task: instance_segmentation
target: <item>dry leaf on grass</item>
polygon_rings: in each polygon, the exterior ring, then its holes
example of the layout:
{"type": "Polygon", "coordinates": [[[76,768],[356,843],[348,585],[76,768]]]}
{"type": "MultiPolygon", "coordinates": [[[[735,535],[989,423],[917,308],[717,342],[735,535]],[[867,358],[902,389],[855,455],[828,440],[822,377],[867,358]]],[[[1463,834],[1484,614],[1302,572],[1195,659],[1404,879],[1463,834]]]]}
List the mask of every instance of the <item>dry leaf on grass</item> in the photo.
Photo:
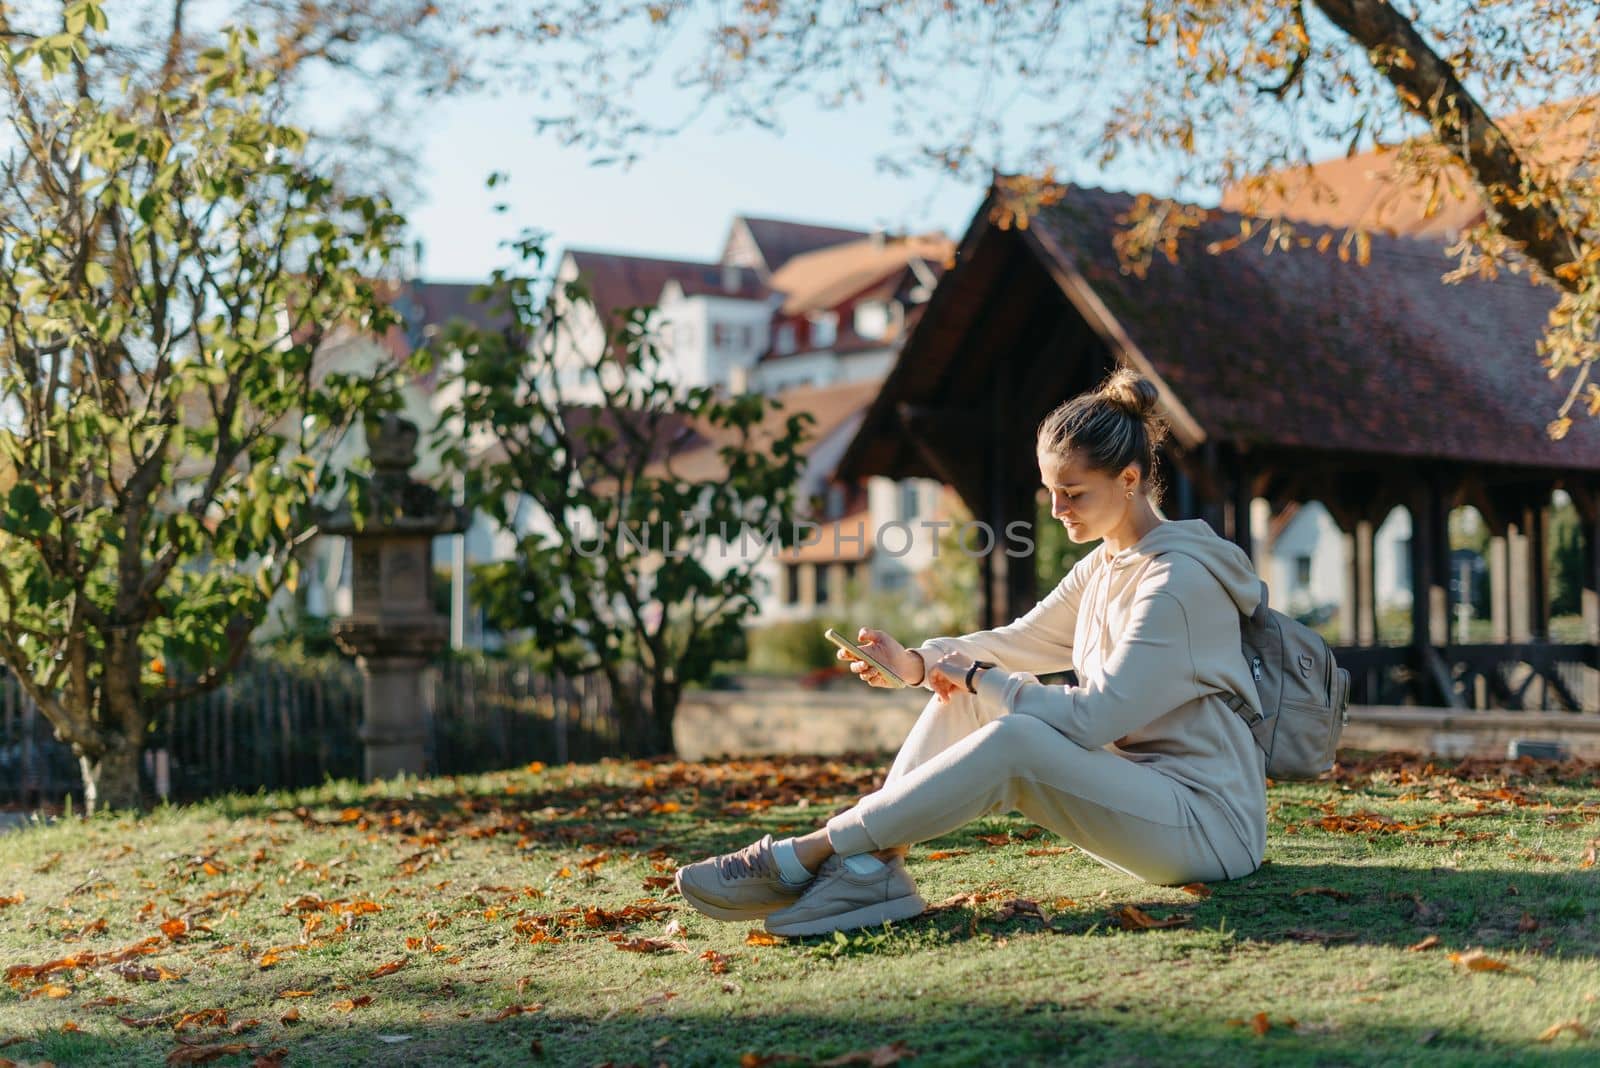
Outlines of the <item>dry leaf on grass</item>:
{"type": "Polygon", "coordinates": [[[1451,952],[1447,957],[1453,965],[1459,965],[1471,971],[1513,972],[1517,971],[1504,961],[1486,955],[1482,949],[1474,949],[1466,952],[1451,952]]]}
{"type": "Polygon", "coordinates": [[[713,949],[707,949],[699,955],[698,959],[707,961],[710,965],[711,974],[726,974],[731,958],[713,949]]]}
{"type": "Polygon", "coordinates": [[[1537,1041],[1544,1043],[1551,1042],[1564,1031],[1570,1031],[1575,1038],[1588,1038],[1591,1032],[1580,1020],[1573,1018],[1553,1025],[1545,1030],[1537,1037],[1537,1041]]]}
{"type": "Polygon", "coordinates": [[[329,1006],[338,1012],[349,1013],[360,1007],[370,1004],[373,1000],[373,995],[362,995],[352,999],[343,999],[329,1006]]]}
{"type": "Polygon", "coordinates": [[[515,1016],[542,1011],[543,1003],[531,1003],[526,1005],[518,1004],[508,1005],[497,1013],[485,1019],[489,1022],[503,1020],[515,1016]]]}
{"type": "Polygon", "coordinates": [[[1000,834],[982,835],[975,835],[976,839],[990,846],[997,847],[1003,846],[1009,844],[1011,840],[1010,834],[1005,833],[1000,834]]]}
{"type": "Polygon", "coordinates": [[[1260,1011],[1248,1020],[1240,1019],[1230,1019],[1226,1021],[1226,1026],[1248,1026],[1258,1036],[1264,1036],[1275,1027],[1280,1029],[1293,1030],[1298,1027],[1298,1022],[1292,1017],[1284,1017],[1276,1022],[1272,1021],[1266,1013],[1260,1011]]]}
{"type": "Polygon", "coordinates": [[[167,1065],[185,1065],[206,1063],[223,1057],[251,1051],[254,1047],[244,1042],[212,1045],[183,1045],[169,1053],[166,1059],[167,1065]]]}
{"type": "Polygon", "coordinates": [[[1073,847],[1053,846],[1049,847],[1044,847],[1032,848],[1025,851],[1025,855],[1030,856],[1039,856],[1065,854],[1073,851],[1073,847]]]}
{"type": "Polygon", "coordinates": [[[929,861],[937,861],[970,854],[970,850],[942,850],[930,853],[922,859],[929,861]]]}
{"type": "Polygon", "coordinates": [[[1200,899],[1205,899],[1211,897],[1213,892],[1210,887],[1203,883],[1192,883],[1179,887],[1182,891],[1200,899]]]}
{"type": "Polygon", "coordinates": [[[1351,898],[1351,893],[1331,887],[1321,886],[1313,886],[1295,890],[1291,896],[1295,898],[1306,896],[1323,896],[1343,901],[1351,898]]]}
{"type": "Polygon", "coordinates": [[[407,966],[408,958],[402,958],[385,963],[369,973],[367,978],[374,979],[392,974],[407,966]]]}
{"type": "Polygon", "coordinates": [[[1177,913],[1167,917],[1158,919],[1134,905],[1127,905],[1110,913],[1110,917],[1126,930],[1155,929],[1177,927],[1189,923],[1192,918],[1191,914],[1177,913]]]}
{"type": "Polygon", "coordinates": [[[754,928],[748,932],[745,941],[747,945],[762,946],[774,946],[782,943],[782,938],[759,928],[754,928]]]}
{"type": "Polygon", "coordinates": [[[1407,947],[1407,952],[1419,952],[1429,950],[1435,948],[1440,945],[1441,941],[1437,934],[1430,934],[1418,942],[1407,947]]]}
{"type": "Polygon", "coordinates": [[[672,951],[687,951],[687,946],[679,942],[645,937],[629,938],[625,935],[618,933],[608,937],[618,950],[646,953],[654,953],[672,951]]]}
{"type": "Polygon", "coordinates": [[[181,1016],[173,1026],[174,1031],[182,1031],[189,1028],[218,1027],[225,1027],[227,1023],[227,1010],[220,1008],[211,1008],[185,1013],[181,1016]]]}

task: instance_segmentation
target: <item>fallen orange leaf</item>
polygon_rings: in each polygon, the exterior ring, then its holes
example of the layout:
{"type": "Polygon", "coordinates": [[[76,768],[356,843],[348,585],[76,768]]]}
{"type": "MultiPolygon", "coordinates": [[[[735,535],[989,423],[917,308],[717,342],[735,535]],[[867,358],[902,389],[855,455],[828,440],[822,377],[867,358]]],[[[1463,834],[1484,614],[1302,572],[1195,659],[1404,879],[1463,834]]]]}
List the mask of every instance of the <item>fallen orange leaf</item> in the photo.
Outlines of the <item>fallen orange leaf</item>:
{"type": "Polygon", "coordinates": [[[931,861],[936,861],[969,854],[970,850],[948,850],[944,851],[936,851],[927,855],[925,859],[931,861]]]}
{"type": "Polygon", "coordinates": [[[496,1021],[527,1013],[539,1012],[543,1007],[542,1003],[533,1003],[528,1005],[514,1004],[507,1006],[494,1015],[486,1018],[490,1021],[496,1021]]]}
{"type": "Polygon", "coordinates": [[[339,1012],[348,1013],[357,1008],[372,1003],[373,995],[362,995],[353,999],[346,999],[333,1003],[330,1007],[339,1012]]]}
{"type": "Polygon", "coordinates": [[[777,936],[758,928],[749,931],[745,940],[746,944],[757,946],[771,946],[780,944],[782,940],[777,936]]]}
{"type": "Polygon", "coordinates": [[[182,1065],[206,1063],[227,1056],[249,1051],[251,1047],[244,1043],[229,1043],[220,1045],[184,1045],[170,1052],[165,1060],[168,1065],[182,1065]]]}
{"type": "Polygon", "coordinates": [[[1187,924],[1192,918],[1189,914],[1179,913],[1159,920],[1134,905],[1127,905],[1111,913],[1111,918],[1115,920],[1126,930],[1170,928],[1187,924]]]}
{"type": "Polygon", "coordinates": [[[408,960],[404,958],[388,962],[382,965],[368,974],[367,978],[372,979],[389,975],[394,973],[406,966],[408,960]]]}
{"type": "Polygon", "coordinates": [[[1589,1030],[1580,1020],[1573,1018],[1553,1025],[1548,1028],[1537,1037],[1537,1041],[1544,1043],[1551,1042],[1564,1031],[1571,1031],[1576,1038],[1587,1038],[1590,1034],[1589,1030]]]}
{"type": "Polygon", "coordinates": [[[287,1012],[283,1014],[279,1017],[280,1023],[285,1024],[289,1024],[299,1022],[300,1018],[300,1013],[297,1007],[293,1007],[287,1012]]]}
{"type": "Polygon", "coordinates": [[[1464,952],[1451,952],[1448,958],[1452,964],[1464,966],[1468,971],[1515,971],[1506,962],[1487,956],[1482,949],[1476,949],[1464,952]]]}
{"type": "Polygon", "coordinates": [[[1430,934],[1418,942],[1406,948],[1411,952],[1418,952],[1428,950],[1437,947],[1440,943],[1440,937],[1436,934],[1430,934]]]}
{"type": "Polygon", "coordinates": [[[1179,888],[1184,892],[1201,899],[1209,898],[1213,892],[1210,887],[1203,883],[1190,883],[1179,888]]]}

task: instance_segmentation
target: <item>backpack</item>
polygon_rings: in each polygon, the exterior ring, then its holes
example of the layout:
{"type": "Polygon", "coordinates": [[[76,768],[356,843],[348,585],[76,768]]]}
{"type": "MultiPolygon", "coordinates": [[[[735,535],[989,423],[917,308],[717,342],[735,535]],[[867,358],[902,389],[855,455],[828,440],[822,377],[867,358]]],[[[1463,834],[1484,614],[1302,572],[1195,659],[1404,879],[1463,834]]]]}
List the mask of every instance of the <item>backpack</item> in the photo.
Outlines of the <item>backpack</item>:
{"type": "Polygon", "coordinates": [[[1262,713],[1258,718],[1244,698],[1231,694],[1226,702],[1246,723],[1266,757],[1266,774],[1273,779],[1310,779],[1331,768],[1342,727],[1348,722],[1349,672],[1338,666],[1327,642],[1312,629],[1267,605],[1267,584],[1261,582],[1262,600],[1250,617],[1241,616],[1242,647],[1260,698],[1262,713]]]}

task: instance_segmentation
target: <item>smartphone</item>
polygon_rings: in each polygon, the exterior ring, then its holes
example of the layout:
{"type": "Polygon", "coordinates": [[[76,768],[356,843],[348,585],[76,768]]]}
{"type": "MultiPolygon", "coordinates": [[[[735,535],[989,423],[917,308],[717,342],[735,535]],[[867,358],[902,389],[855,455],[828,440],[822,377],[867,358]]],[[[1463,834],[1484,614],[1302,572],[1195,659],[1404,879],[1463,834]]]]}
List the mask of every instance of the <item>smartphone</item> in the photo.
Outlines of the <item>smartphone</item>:
{"type": "Polygon", "coordinates": [[[905,688],[910,685],[873,654],[847,639],[831,628],[825,629],[825,638],[840,648],[849,652],[867,663],[877,670],[891,688],[905,688]]]}

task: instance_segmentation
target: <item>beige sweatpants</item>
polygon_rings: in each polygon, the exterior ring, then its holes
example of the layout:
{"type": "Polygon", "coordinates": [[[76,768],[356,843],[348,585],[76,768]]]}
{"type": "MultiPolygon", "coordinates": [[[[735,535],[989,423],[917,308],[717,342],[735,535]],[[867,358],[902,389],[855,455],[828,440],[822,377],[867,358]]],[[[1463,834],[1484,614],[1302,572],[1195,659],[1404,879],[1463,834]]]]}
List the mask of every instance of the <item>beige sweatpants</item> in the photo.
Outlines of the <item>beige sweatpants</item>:
{"type": "Polygon", "coordinates": [[[1108,866],[1148,882],[1170,885],[1224,880],[1249,874],[1259,865],[1214,807],[1171,778],[1104,749],[1085,749],[1037,718],[1022,714],[989,715],[974,695],[957,693],[945,704],[932,695],[898,753],[881,787],[826,823],[827,836],[836,853],[850,855],[914,844],[944,835],[979,817],[1016,810],[1108,866]]]}

